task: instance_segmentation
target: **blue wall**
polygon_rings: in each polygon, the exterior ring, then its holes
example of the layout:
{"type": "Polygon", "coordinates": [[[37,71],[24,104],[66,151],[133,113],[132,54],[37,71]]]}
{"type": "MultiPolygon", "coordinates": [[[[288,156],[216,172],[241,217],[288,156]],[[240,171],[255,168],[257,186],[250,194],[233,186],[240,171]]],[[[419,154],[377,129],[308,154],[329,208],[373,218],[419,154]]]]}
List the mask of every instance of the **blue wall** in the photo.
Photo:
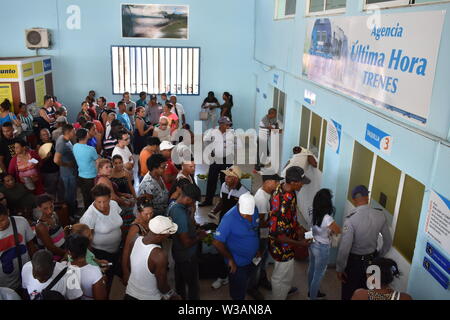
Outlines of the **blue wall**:
{"type": "MultiPolygon", "coordinates": [[[[273,85],[287,94],[286,119],[282,158],[284,163],[289,158],[293,146],[298,145],[302,104],[327,120],[333,119],[342,125],[343,134],[339,156],[326,146],[322,186],[332,189],[335,195],[338,222],[342,223],[349,181],[354,141],[357,141],[404,172],[424,184],[426,188],[420,220],[414,256],[409,275],[408,290],[416,299],[450,299],[450,292],[443,289],[422,267],[426,243],[430,239],[423,233],[430,191],[432,189],[450,198],[450,171],[447,167],[450,163],[449,135],[450,117],[450,60],[450,3],[384,10],[381,13],[390,13],[435,10],[447,10],[441,43],[428,121],[426,127],[420,127],[390,113],[364,104],[351,98],[315,84],[304,78],[301,73],[306,23],[313,17],[305,17],[306,1],[298,1],[295,19],[274,20],[274,1],[256,1],[255,61],[254,72],[257,78],[257,86],[260,90],[256,98],[256,118],[260,119],[271,105],[273,85]],[[391,155],[384,155],[364,141],[367,122],[391,134],[396,141],[391,155]],[[305,88],[317,94],[317,105],[310,106],[303,102],[305,88]],[[275,85],[273,76],[277,74],[280,80],[275,85]],[[416,129],[423,130],[419,134],[416,129]],[[262,94],[267,94],[266,100],[262,94]]],[[[362,8],[363,1],[347,1],[346,16],[364,15],[362,8]]]]}
{"type": "MultiPolygon", "coordinates": [[[[327,120],[332,119],[342,124],[343,132],[340,155],[335,155],[327,146],[325,154],[323,186],[332,189],[335,195],[338,221],[342,223],[350,172],[354,140],[359,142],[406,173],[424,184],[426,188],[413,260],[409,276],[408,291],[417,299],[450,299],[450,292],[442,289],[422,267],[426,243],[430,239],[423,233],[429,196],[431,188],[450,199],[450,171],[448,167],[450,160],[450,91],[448,87],[450,79],[450,3],[384,10],[383,13],[390,13],[435,10],[447,10],[427,126],[420,127],[388,112],[365,105],[353,99],[316,85],[301,76],[301,66],[306,22],[311,18],[305,17],[305,1],[297,1],[297,13],[295,19],[274,21],[274,0],[194,0],[178,1],[162,0],[157,3],[190,4],[190,40],[165,40],[121,39],[120,0],[16,0],[0,4],[0,29],[9,31],[2,35],[1,57],[33,55],[32,51],[25,48],[23,30],[30,27],[44,27],[52,30],[55,46],[50,50],[41,50],[41,54],[53,55],[54,59],[56,95],[71,108],[72,120],[79,109],[79,104],[91,88],[115,102],[121,97],[112,95],[110,53],[110,45],[201,46],[201,95],[197,97],[179,97],[187,110],[189,123],[198,118],[199,106],[209,90],[214,90],[219,97],[223,91],[230,91],[235,97],[234,116],[236,127],[248,128],[255,126],[272,105],[273,85],[287,93],[285,132],[283,136],[282,164],[288,159],[293,146],[299,143],[301,109],[305,88],[317,94],[317,104],[309,107],[327,120]],[[383,155],[363,140],[367,122],[393,135],[396,143],[390,155],[383,155]],[[73,3],[81,7],[81,30],[66,29],[67,7],[73,3]],[[279,77],[274,84],[274,75],[279,77]]],[[[362,0],[348,2],[346,16],[362,15],[362,0]]],[[[133,3],[145,3],[146,1],[137,0],[133,3]]]]}
{"type": "MultiPolygon", "coordinates": [[[[191,46],[201,46],[201,71],[200,80],[201,92],[200,96],[181,96],[177,99],[183,104],[188,112],[187,119],[191,124],[198,118],[200,106],[208,91],[213,90],[220,99],[224,91],[228,91],[234,96],[235,104],[233,111],[236,127],[248,128],[253,124],[247,114],[253,103],[253,96],[248,93],[254,88],[251,70],[253,52],[254,0],[241,1],[237,0],[197,0],[181,1],[163,0],[156,3],[185,4],[190,5],[189,28],[189,40],[171,40],[125,39],[121,37],[121,12],[119,0],[14,0],[0,3],[0,28],[9,31],[2,34],[2,45],[0,49],[0,56],[31,56],[35,53],[24,46],[24,30],[31,27],[40,27],[52,29],[54,46],[51,50],[40,50],[40,55],[53,55],[55,74],[54,84],[56,96],[70,107],[70,114],[72,121],[79,110],[80,103],[86,96],[90,89],[96,90],[98,96],[104,95],[112,101],[118,101],[121,97],[112,95],[110,45],[191,46]],[[66,21],[69,16],[66,12],[69,5],[78,5],[81,10],[81,30],[69,30],[66,26],[66,21]]],[[[136,0],[131,3],[148,3],[148,1],[136,0]]]]}

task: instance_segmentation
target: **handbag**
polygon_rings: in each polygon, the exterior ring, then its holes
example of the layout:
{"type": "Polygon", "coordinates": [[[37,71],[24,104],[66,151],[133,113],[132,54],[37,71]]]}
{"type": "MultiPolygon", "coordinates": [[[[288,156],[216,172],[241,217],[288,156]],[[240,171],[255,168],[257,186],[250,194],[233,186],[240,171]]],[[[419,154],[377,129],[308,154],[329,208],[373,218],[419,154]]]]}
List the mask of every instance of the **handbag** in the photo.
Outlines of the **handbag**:
{"type": "Polygon", "coordinates": [[[53,280],[48,286],[35,296],[33,300],[66,300],[65,298],[60,292],[52,290],[53,288],[61,279],[66,273],[69,267],[65,267],[53,280]]]}
{"type": "Polygon", "coordinates": [[[208,112],[206,111],[201,111],[199,116],[202,121],[208,120],[208,112]]]}

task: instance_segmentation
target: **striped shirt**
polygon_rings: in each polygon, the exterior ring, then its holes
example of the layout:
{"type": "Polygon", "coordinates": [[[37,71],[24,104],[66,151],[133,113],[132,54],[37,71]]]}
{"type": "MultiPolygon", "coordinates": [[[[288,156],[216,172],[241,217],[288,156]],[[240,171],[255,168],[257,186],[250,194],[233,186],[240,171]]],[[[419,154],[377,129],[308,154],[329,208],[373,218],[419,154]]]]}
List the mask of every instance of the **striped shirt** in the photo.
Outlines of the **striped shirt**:
{"type": "MultiPolygon", "coordinates": [[[[64,231],[62,227],[59,222],[59,220],[56,214],[54,213],[52,217],[55,221],[55,225],[51,228],[47,223],[40,220],[37,221],[37,224],[42,223],[46,225],[49,229],[49,235],[54,245],[59,248],[62,248],[65,242],[65,237],[64,231]]],[[[43,242],[38,238],[37,237],[38,242],[38,246],[41,248],[45,248],[45,246],[43,242]]],[[[55,260],[59,260],[56,258],[61,258],[53,256],[55,260]]]]}
{"type": "Polygon", "coordinates": [[[27,128],[26,130],[29,131],[33,130],[33,117],[31,113],[28,113],[28,116],[25,117],[21,114],[20,113],[19,118],[21,122],[26,124],[27,128]]]}

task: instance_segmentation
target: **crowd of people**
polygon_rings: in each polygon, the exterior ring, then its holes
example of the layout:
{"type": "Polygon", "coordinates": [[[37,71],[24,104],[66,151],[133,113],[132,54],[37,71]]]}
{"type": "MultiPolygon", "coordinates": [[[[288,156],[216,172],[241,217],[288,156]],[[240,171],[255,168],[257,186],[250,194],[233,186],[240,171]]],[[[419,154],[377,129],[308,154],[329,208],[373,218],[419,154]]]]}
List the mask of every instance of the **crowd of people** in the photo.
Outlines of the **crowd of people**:
{"type": "MultiPolygon", "coordinates": [[[[194,179],[195,165],[192,157],[175,163],[173,151],[190,149],[194,141],[186,116],[186,110],[175,96],[161,95],[162,104],[154,94],[147,102],[147,94],[143,91],[135,103],[126,92],[117,105],[91,91],[81,104],[75,123],[69,123],[66,109],[55,97],[47,95],[38,115],[34,117],[21,102],[17,115],[11,112],[11,103],[6,99],[0,104],[0,174],[0,297],[7,299],[53,300],[104,300],[109,298],[114,276],[118,276],[126,287],[125,300],[199,300],[199,252],[207,239],[222,258],[212,271],[217,278],[211,285],[214,290],[229,284],[230,298],[243,301],[247,294],[257,300],[266,298],[259,290],[260,286],[270,291],[273,299],[282,300],[299,289],[293,287],[295,248],[307,248],[309,252],[308,286],[310,299],[326,297],[319,289],[326,270],[333,239],[342,233],[337,262],[337,274],[343,285],[343,299],[407,299],[411,297],[391,290],[388,286],[399,273],[394,261],[383,258],[392,243],[384,216],[368,207],[368,190],[363,186],[356,187],[351,196],[356,208],[346,219],[342,230],[333,218],[334,210],[331,191],[322,188],[315,196],[311,210],[312,227],[303,226],[298,223],[297,193],[310,181],[303,171],[306,165],[318,166],[312,154],[297,148],[295,154],[280,176],[275,172],[261,171],[263,183],[254,195],[241,182],[243,175],[241,168],[230,160],[230,149],[242,147],[229,133],[232,129],[233,96],[225,91],[222,106],[211,91],[201,106],[207,113],[207,128],[204,140],[217,143],[208,174],[206,197],[201,202],[201,192],[194,179]],[[382,288],[367,290],[365,269],[368,264],[377,264],[382,270],[382,288]],[[212,206],[209,215],[214,227],[199,226],[194,218],[198,207],[212,206]],[[168,279],[169,254],[173,258],[175,287],[171,288],[168,279]],[[383,249],[377,253],[375,239],[381,231],[383,235],[383,249]],[[218,201],[213,207],[218,179],[222,182],[218,201]],[[267,271],[268,260],[273,260],[274,267],[270,277],[267,271]],[[180,129],[190,134],[188,138],[179,134],[180,129]],[[221,143],[214,136],[224,137],[221,143]],[[79,204],[78,190],[82,200],[79,204]]],[[[272,130],[279,130],[274,108],[261,120],[260,129],[267,139],[272,130]]]]}

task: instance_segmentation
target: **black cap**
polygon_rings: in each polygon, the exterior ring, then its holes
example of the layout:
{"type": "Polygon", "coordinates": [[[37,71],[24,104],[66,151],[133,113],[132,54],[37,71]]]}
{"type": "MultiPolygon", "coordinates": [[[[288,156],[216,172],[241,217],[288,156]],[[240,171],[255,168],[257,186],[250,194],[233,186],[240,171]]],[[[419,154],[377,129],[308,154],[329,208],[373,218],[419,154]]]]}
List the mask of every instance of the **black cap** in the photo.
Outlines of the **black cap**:
{"type": "Polygon", "coordinates": [[[272,180],[278,181],[285,180],[277,174],[273,174],[271,175],[262,175],[262,178],[263,182],[271,180],[272,180]]]}
{"type": "Polygon", "coordinates": [[[295,166],[291,166],[293,167],[288,168],[286,172],[286,180],[288,183],[291,182],[300,182],[304,184],[308,184],[312,181],[307,177],[305,175],[304,171],[301,167],[295,166]]]}

